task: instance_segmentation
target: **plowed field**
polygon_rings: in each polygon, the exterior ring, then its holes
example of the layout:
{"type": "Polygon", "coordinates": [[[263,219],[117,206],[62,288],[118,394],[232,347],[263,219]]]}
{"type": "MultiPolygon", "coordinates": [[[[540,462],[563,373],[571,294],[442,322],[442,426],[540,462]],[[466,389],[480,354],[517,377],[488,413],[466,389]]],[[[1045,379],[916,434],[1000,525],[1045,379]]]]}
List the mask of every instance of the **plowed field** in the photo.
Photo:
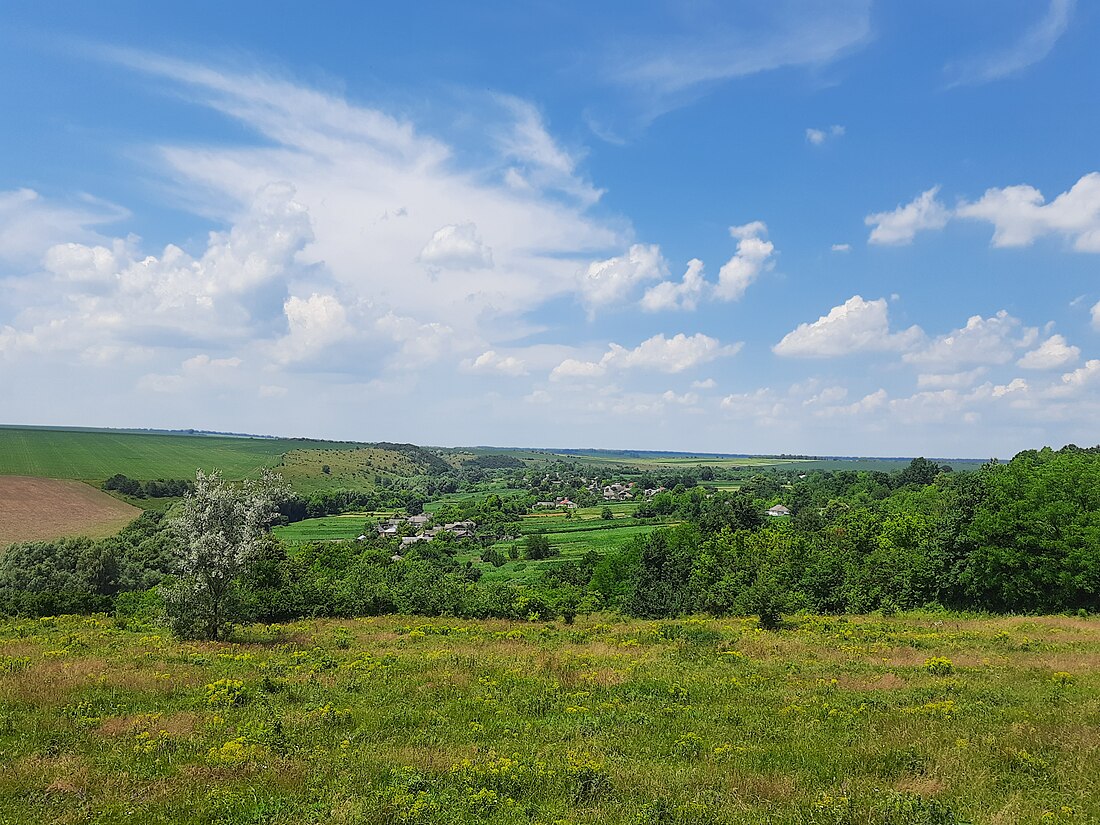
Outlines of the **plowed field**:
{"type": "Polygon", "coordinates": [[[140,513],[139,509],[116,499],[99,490],[80,482],[20,476],[0,476],[0,546],[17,541],[48,539],[74,535],[101,537],[115,533],[140,513]]]}

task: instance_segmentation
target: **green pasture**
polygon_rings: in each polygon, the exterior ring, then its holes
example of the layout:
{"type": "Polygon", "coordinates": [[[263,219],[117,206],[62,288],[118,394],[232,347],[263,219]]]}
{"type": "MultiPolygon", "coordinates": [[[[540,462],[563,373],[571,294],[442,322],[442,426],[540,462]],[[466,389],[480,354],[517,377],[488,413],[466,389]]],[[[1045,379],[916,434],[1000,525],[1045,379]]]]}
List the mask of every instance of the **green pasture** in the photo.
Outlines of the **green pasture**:
{"type": "Polygon", "coordinates": [[[328,516],[304,520],[287,525],[274,527],[272,531],[277,538],[288,543],[354,539],[363,533],[367,520],[374,518],[373,514],[360,512],[328,516]]]}
{"type": "Polygon", "coordinates": [[[241,478],[256,475],[261,468],[274,466],[285,452],[308,446],[313,449],[340,449],[355,445],[295,440],[68,430],[0,428],[0,475],[20,475],[93,481],[102,481],[117,473],[143,480],[159,478],[193,478],[196,469],[219,470],[228,478],[241,478]]]}
{"type": "Polygon", "coordinates": [[[0,621],[0,818],[4,825],[575,825],[912,825],[1083,825],[1100,821],[1100,620],[1063,617],[987,617],[916,613],[886,617],[799,616],[775,633],[760,631],[754,619],[635,621],[600,615],[580,616],[574,625],[397,616],[343,621],[315,620],[241,628],[228,643],[179,643],[154,626],[97,616],[0,621]]]}

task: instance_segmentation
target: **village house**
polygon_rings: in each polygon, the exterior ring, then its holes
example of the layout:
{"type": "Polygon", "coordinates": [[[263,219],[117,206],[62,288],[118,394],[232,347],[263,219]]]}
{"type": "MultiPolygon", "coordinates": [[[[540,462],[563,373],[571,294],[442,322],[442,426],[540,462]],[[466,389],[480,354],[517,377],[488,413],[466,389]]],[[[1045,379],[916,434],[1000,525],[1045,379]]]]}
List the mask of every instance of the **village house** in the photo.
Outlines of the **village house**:
{"type": "Polygon", "coordinates": [[[771,517],[783,517],[790,516],[791,512],[788,508],[781,504],[777,504],[767,510],[766,514],[771,517]]]}

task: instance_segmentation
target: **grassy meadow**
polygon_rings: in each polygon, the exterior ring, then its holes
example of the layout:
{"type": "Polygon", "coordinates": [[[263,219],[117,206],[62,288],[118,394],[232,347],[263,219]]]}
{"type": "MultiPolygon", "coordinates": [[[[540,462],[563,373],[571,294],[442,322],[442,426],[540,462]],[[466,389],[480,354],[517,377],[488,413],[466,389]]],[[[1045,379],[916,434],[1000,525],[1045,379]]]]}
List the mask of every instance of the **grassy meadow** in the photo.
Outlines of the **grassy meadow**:
{"type": "Polygon", "coordinates": [[[1100,619],[981,617],[909,613],[892,617],[799,617],[775,634],[759,630],[754,620],[627,621],[595,616],[564,625],[396,617],[241,628],[234,643],[188,643],[100,616],[0,621],[0,823],[216,823],[447,824],[724,823],[919,825],[926,823],[1080,823],[1100,821],[1100,619]]]}
{"type": "MultiPolygon", "coordinates": [[[[367,520],[377,518],[377,514],[362,512],[312,518],[273,528],[272,533],[281,540],[290,544],[314,541],[325,541],[354,539],[363,533],[367,520]]],[[[392,510],[386,515],[393,515],[392,510]]]]}
{"type": "MultiPolygon", "coordinates": [[[[101,481],[117,473],[140,479],[167,478],[194,478],[196,468],[221,470],[228,478],[241,478],[254,475],[263,467],[274,466],[283,454],[302,447],[304,443],[295,440],[116,432],[5,428],[0,428],[0,474],[101,481]]],[[[332,448],[348,446],[332,444],[332,448]]]]}

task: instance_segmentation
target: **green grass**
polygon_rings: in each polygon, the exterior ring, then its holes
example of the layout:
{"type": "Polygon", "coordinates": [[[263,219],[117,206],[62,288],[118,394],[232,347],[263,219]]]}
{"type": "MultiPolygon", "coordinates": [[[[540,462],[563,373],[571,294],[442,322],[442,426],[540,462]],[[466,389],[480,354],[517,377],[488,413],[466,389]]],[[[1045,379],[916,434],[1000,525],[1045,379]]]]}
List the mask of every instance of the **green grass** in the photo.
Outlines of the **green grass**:
{"type": "Polygon", "coordinates": [[[994,618],[917,614],[891,617],[802,617],[775,634],[759,631],[754,620],[625,621],[611,617],[580,617],[574,626],[398,617],[243,628],[236,643],[179,643],[153,628],[124,627],[103,617],[0,622],[0,823],[75,825],[322,823],[329,825],[651,825],[893,825],[1097,822],[1100,814],[1100,621],[1062,617],[994,618]]]}
{"type": "Polygon", "coordinates": [[[273,533],[281,540],[288,543],[353,539],[363,533],[366,520],[374,518],[372,513],[349,513],[309,519],[283,526],[273,528],[273,533]]]}
{"type": "MultiPolygon", "coordinates": [[[[231,479],[257,475],[260,468],[274,466],[286,451],[301,449],[304,444],[301,440],[153,434],[117,432],[0,428],[0,475],[20,475],[93,481],[102,481],[117,473],[143,480],[158,478],[193,478],[197,469],[218,469],[231,479]]],[[[339,449],[350,445],[308,442],[309,446],[319,449],[339,449]]]]}

